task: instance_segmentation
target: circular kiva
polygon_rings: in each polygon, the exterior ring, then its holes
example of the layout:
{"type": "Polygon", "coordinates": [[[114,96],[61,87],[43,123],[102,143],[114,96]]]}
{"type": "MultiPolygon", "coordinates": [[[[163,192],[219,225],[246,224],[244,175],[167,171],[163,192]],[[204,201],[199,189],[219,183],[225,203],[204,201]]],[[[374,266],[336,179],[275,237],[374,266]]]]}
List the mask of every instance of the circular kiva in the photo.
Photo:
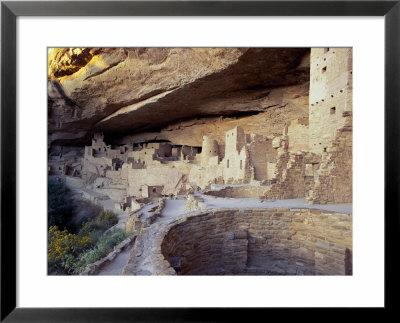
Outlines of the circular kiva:
{"type": "Polygon", "coordinates": [[[164,261],[165,274],[175,273],[179,275],[352,275],[352,269],[352,216],[347,214],[307,209],[251,209],[249,210],[224,210],[203,212],[197,215],[187,217],[169,227],[162,240],[161,249],[164,261]]]}

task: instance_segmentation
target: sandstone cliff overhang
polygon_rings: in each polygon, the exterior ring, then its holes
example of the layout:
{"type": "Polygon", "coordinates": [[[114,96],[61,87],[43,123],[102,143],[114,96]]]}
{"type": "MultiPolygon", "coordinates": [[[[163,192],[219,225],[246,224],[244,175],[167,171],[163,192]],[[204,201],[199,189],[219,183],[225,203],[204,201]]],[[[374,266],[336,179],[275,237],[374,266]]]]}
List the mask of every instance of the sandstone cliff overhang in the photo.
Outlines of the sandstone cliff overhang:
{"type": "Polygon", "coordinates": [[[309,49],[305,48],[118,48],[55,48],[49,51],[48,94],[48,121],[49,144],[74,145],[87,143],[93,131],[100,130],[106,133],[135,133],[157,129],[178,120],[209,116],[221,116],[257,113],[279,105],[284,105],[282,93],[278,89],[282,87],[307,83],[309,79],[309,49]]]}

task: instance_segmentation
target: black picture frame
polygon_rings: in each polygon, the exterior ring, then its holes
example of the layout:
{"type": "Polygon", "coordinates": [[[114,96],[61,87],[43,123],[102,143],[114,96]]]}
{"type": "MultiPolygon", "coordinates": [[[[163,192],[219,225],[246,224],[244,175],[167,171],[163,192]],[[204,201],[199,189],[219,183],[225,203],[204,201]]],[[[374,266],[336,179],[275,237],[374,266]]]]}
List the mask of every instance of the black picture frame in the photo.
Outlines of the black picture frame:
{"type": "MultiPolygon", "coordinates": [[[[385,255],[385,310],[396,309],[396,296],[389,292],[398,286],[398,275],[395,263],[399,254],[395,238],[399,237],[399,179],[400,152],[399,141],[400,79],[400,0],[394,1],[151,1],[104,1],[95,3],[82,1],[75,2],[39,1],[2,1],[1,6],[1,321],[10,322],[144,322],[235,321],[245,314],[250,322],[265,318],[265,309],[219,308],[186,309],[182,308],[70,308],[16,308],[16,272],[16,125],[16,19],[20,16],[384,16],[385,22],[385,255]]],[[[279,312],[287,309],[272,309],[279,312]]]]}

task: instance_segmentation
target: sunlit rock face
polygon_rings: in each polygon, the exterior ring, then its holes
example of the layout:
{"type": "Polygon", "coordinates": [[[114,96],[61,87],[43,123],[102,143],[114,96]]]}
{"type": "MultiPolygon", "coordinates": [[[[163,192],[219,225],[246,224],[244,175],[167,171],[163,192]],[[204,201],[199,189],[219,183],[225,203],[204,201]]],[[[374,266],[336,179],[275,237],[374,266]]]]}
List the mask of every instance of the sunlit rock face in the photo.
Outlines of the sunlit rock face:
{"type": "Polygon", "coordinates": [[[220,134],[245,117],[249,128],[254,127],[265,129],[266,135],[280,131],[287,120],[301,117],[308,114],[309,49],[294,48],[133,48],[54,48],[49,51],[48,89],[49,145],[66,145],[87,143],[93,131],[98,130],[121,137],[125,135],[137,135],[137,141],[144,138],[173,140],[180,137],[180,144],[198,144],[205,132],[219,130],[215,127],[207,128],[211,124],[218,124],[220,134]],[[196,127],[182,127],[182,122],[195,123],[196,127]],[[191,129],[187,134],[184,128],[191,129]]]}

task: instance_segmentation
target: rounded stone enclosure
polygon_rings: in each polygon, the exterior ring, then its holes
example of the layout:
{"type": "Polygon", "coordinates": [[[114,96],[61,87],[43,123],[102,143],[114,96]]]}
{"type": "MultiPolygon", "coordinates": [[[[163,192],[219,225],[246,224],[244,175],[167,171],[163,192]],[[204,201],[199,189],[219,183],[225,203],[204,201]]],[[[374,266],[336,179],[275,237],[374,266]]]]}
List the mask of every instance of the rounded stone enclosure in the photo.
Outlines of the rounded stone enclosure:
{"type": "Polygon", "coordinates": [[[175,273],[182,275],[352,275],[352,215],[346,214],[307,209],[252,209],[250,210],[229,210],[209,211],[187,217],[170,226],[166,232],[161,244],[161,251],[164,257],[165,274],[175,273]]]}

